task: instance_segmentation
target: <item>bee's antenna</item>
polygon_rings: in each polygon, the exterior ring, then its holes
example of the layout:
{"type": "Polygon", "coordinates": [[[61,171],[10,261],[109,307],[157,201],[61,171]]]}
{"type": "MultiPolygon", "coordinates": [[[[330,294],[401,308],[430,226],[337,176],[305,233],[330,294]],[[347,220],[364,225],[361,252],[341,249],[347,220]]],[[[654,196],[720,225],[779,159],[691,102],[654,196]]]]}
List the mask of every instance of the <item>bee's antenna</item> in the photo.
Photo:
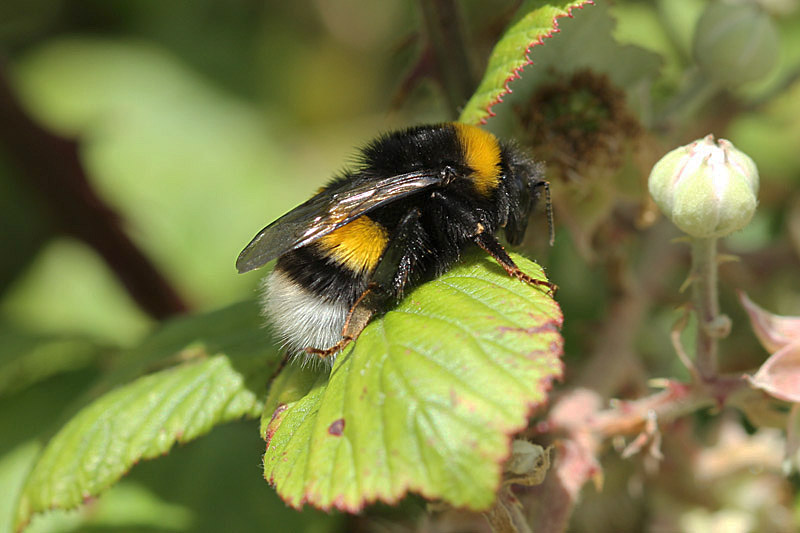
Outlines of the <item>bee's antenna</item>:
{"type": "Polygon", "coordinates": [[[555,236],[555,232],[553,216],[553,211],[552,207],[550,189],[549,182],[543,181],[541,184],[545,191],[545,206],[546,214],[549,230],[549,245],[552,246],[554,245],[555,236]]]}

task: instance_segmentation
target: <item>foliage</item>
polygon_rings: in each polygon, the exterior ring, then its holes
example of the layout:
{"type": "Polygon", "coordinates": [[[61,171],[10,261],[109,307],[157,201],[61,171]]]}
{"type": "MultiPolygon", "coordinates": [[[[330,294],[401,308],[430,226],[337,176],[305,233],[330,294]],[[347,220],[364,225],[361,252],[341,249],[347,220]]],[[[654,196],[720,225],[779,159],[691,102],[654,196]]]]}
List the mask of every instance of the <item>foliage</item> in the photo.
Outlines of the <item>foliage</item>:
{"type": "MultiPolygon", "coordinates": [[[[15,530],[261,531],[275,524],[290,531],[456,530],[535,531],[793,531],[800,527],[800,429],[798,327],[800,311],[800,167],[796,150],[800,136],[800,6],[795,2],[685,0],[462,3],[434,0],[431,8],[404,2],[221,3],[217,2],[96,4],[13,0],[0,9],[0,48],[10,61],[0,66],[0,239],[0,492],[0,532],[15,530]],[[253,301],[259,275],[235,276],[232,260],[255,231],[307,197],[346,160],[353,145],[389,128],[456,117],[517,141],[547,164],[557,230],[556,246],[547,249],[544,217],[536,213],[519,253],[539,259],[560,289],[554,299],[512,278],[478,250],[372,322],[330,370],[289,364],[275,377],[282,356],[253,301]],[[684,244],[647,195],[646,177],[661,155],[710,133],[729,140],[757,164],[761,184],[754,221],[734,235],[684,244]],[[466,66],[486,66],[475,80],[466,66]],[[192,313],[164,319],[184,307],[192,313]]],[[[540,266],[514,254],[525,272],[543,278],[540,266]]]]}
{"type": "Polygon", "coordinates": [[[588,2],[584,0],[561,4],[547,3],[537,7],[536,2],[527,2],[519,8],[520,19],[511,24],[492,51],[482,80],[472,96],[463,109],[459,118],[460,122],[485,124],[488,118],[494,115],[491,108],[501,102],[504,96],[511,92],[509,85],[512,80],[520,78],[521,71],[532,62],[528,54],[534,46],[544,44],[543,39],[550,37],[558,31],[557,18],[571,15],[571,10],[588,2]]]}
{"type": "MultiPolygon", "coordinates": [[[[525,428],[531,409],[542,404],[553,379],[561,376],[560,310],[542,291],[508,276],[488,258],[472,255],[470,260],[411,293],[402,303],[368,326],[352,349],[338,356],[331,373],[308,377],[308,372],[291,367],[274,382],[262,418],[262,432],[267,442],[265,474],[288,504],[299,507],[305,502],[324,509],[334,507],[352,512],[360,510],[366,501],[397,502],[408,489],[459,507],[489,508],[499,484],[501,462],[507,458],[510,436],[525,428]]],[[[536,265],[520,257],[514,259],[527,272],[536,272],[536,265]]]]}

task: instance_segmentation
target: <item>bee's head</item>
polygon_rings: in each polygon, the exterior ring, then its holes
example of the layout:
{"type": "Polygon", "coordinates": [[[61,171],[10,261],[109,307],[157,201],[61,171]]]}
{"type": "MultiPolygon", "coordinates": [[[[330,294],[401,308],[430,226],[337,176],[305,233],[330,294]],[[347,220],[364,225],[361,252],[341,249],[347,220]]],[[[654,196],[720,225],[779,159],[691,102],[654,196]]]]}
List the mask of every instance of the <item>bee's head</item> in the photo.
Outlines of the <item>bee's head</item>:
{"type": "Polygon", "coordinates": [[[530,214],[544,191],[546,198],[546,206],[552,241],[552,218],[550,208],[549,185],[545,178],[544,172],[545,168],[543,163],[534,161],[520,148],[513,144],[504,144],[502,151],[502,164],[504,171],[504,189],[507,195],[508,215],[505,230],[506,237],[510,244],[519,244],[524,236],[530,214]]]}

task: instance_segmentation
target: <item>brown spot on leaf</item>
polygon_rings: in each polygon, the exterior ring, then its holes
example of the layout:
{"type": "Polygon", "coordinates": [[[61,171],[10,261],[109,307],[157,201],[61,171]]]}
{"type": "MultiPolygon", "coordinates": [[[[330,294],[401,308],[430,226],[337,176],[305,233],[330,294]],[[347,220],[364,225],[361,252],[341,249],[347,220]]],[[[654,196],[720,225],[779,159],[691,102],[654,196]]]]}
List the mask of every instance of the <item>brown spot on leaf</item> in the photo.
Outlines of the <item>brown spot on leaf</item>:
{"type": "Polygon", "coordinates": [[[288,409],[288,406],[285,404],[279,404],[273,413],[270,420],[265,437],[266,448],[270,448],[269,447],[271,439],[276,431],[280,424],[275,422],[279,420],[282,413],[288,409]]]}
{"type": "Polygon", "coordinates": [[[340,418],[331,423],[328,429],[328,434],[335,436],[342,436],[345,425],[345,418],[340,418]]]}
{"type": "Polygon", "coordinates": [[[451,406],[454,407],[458,406],[460,402],[460,398],[456,392],[454,388],[451,387],[449,392],[450,394],[451,406]]]}

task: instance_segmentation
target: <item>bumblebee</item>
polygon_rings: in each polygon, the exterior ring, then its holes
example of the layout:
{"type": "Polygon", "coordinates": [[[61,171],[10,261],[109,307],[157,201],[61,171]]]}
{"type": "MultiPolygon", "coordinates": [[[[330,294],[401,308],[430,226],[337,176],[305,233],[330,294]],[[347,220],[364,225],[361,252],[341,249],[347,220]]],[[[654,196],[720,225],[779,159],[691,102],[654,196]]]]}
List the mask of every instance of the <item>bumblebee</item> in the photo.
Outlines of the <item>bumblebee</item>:
{"type": "Polygon", "coordinates": [[[495,237],[502,228],[509,244],[519,244],[524,236],[530,213],[544,190],[551,241],[553,233],[548,184],[543,178],[543,165],[530,160],[516,145],[498,141],[494,135],[474,126],[457,123],[417,126],[381,136],[363,147],[354,168],[342,172],[310,199],[284,215],[259,232],[240,254],[235,265],[240,273],[251,271],[277,258],[274,270],[263,280],[263,301],[265,313],[290,354],[306,353],[332,361],[337,353],[360,334],[373,315],[402,298],[404,293],[424,281],[446,272],[458,259],[466,246],[477,245],[493,257],[508,274],[552,292],[556,286],[523,273],[495,237]]]}

